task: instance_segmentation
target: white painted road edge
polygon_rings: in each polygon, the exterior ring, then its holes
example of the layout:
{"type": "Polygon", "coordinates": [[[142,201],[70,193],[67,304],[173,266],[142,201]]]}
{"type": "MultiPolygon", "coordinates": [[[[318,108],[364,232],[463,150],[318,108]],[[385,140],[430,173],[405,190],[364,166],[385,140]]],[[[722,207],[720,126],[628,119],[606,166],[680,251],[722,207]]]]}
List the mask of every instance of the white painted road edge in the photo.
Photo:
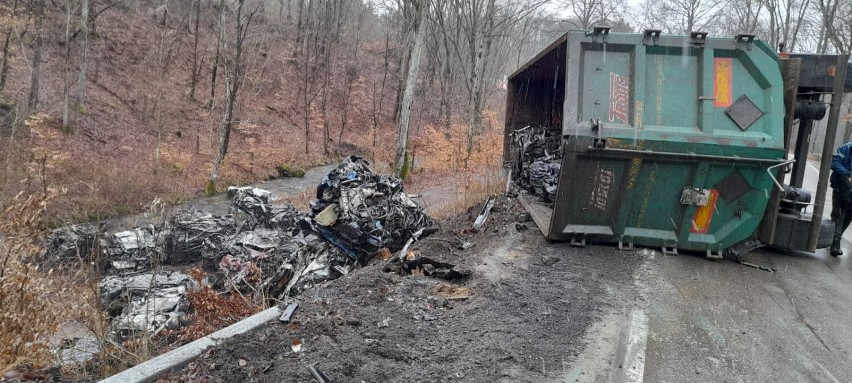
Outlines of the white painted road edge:
{"type": "Polygon", "coordinates": [[[810,161],[808,161],[807,164],[812,170],[818,174],[819,174],[819,169],[812,165],[810,161]]]}
{"type": "Polygon", "coordinates": [[[630,315],[630,319],[627,348],[625,354],[623,366],[626,370],[626,382],[635,383],[642,383],[644,378],[645,355],[646,351],[648,330],[648,319],[645,313],[641,310],[633,310],[630,315]]]}
{"type": "Polygon", "coordinates": [[[248,332],[280,316],[282,312],[281,308],[275,306],[254,315],[216,332],[161,355],[100,381],[100,383],[148,383],[168,372],[181,367],[200,355],[209,348],[217,345],[228,338],[248,332]]]}

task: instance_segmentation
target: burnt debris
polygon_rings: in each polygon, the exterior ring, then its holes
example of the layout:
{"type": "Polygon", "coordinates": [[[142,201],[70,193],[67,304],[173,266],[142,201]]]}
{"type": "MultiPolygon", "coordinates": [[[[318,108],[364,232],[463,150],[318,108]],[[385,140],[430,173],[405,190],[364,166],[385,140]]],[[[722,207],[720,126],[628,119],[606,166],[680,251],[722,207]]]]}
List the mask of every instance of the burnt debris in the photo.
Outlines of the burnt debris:
{"type": "Polygon", "coordinates": [[[313,219],[319,232],[330,242],[336,245],[354,260],[362,263],[382,248],[387,248],[392,251],[400,250],[419,230],[423,230],[419,237],[427,236],[439,230],[437,224],[404,192],[401,180],[395,177],[376,174],[371,170],[369,161],[356,156],[350,156],[337,167],[328,173],[317,189],[317,200],[311,207],[313,219]]]}
{"type": "Polygon", "coordinates": [[[189,304],[186,297],[188,289],[195,288],[195,281],[189,276],[179,272],[149,272],[140,274],[124,276],[116,275],[105,277],[100,283],[100,305],[111,315],[110,334],[115,339],[127,339],[138,333],[156,334],[165,329],[176,329],[186,323],[186,316],[189,311],[189,304]]]}
{"type": "MultiPolygon", "coordinates": [[[[231,201],[230,214],[219,216],[200,210],[180,210],[164,223],[107,234],[90,225],[67,226],[52,231],[45,242],[45,255],[47,260],[81,259],[99,262],[107,276],[100,282],[100,305],[112,317],[111,332],[116,339],[126,339],[140,332],[156,333],[182,326],[189,310],[186,292],[197,287],[192,277],[177,271],[166,271],[183,264],[200,263],[210,272],[205,279],[215,288],[283,300],[300,293],[314,285],[349,274],[355,267],[365,264],[379,249],[386,248],[396,252],[407,243],[437,231],[438,226],[404,190],[400,179],[373,173],[367,160],[352,155],[328,173],[317,189],[317,200],[306,215],[286,203],[273,203],[271,192],[255,187],[232,187],[227,190],[231,201]]],[[[417,267],[437,276],[453,279],[459,277],[450,266],[421,262],[417,267]]]]}
{"type": "Polygon", "coordinates": [[[556,192],[563,154],[561,139],[561,129],[557,128],[531,125],[514,131],[511,135],[513,150],[517,155],[517,160],[513,172],[513,178],[518,185],[529,192],[542,198],[548,202],[553,202],[556,192]]]}

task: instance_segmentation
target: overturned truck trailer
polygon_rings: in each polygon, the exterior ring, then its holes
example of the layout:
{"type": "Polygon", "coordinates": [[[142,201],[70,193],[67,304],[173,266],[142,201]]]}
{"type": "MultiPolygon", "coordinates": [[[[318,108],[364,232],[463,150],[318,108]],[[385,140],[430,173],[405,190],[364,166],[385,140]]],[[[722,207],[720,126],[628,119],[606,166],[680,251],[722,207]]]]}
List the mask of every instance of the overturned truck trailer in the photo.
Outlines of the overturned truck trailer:
{"type": "Polygon", "coordinates": [[[786,93],[781,60],[769,46],[749,35],[714,39],[696,31],[689,36],[665,36],[651,29],[642,34],[611,33],[602,26],[591,31],[569,31],[508,78],[504,155],[516,183],[536,186],[520,197],[546,238],[584,245],[587,241],[617,243],[620,248],[636,245],[661,248],[663,252],[700,251],[713,258],[740,254],[761,245],[775,243],[775,236],[787,241],[778,247],[809,251],[830,245],[833,223],[807,212],[811,194],[798,188],[782,185],[784,173],[795,160],[788,160],[789,137],[796,94],[796,84],[786,93]],[[554,133],[562,138],[557,145],[539,143],[554,133]],[[814,217],[819,225],[814,241],[808,237],[814,217]],[[789,240],[798,233],[805,237],[789,240]]]}

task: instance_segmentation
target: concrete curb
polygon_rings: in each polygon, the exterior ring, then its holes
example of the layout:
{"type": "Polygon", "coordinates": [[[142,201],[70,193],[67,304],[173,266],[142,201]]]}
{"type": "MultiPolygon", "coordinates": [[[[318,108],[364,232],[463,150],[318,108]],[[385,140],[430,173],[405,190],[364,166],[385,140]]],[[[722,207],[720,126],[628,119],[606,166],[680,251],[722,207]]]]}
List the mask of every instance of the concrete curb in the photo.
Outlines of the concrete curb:
{"type": "Polygon", "coordinates": [[[275,306],[254,315],[216,332],[161,355],[100,381],[100,383],[147,383],[172,370],[182,367],[211,347],[218,345],[223,341],[234,336],[248,332],[280,316],[282,311],[279,307],[275,306]]]}

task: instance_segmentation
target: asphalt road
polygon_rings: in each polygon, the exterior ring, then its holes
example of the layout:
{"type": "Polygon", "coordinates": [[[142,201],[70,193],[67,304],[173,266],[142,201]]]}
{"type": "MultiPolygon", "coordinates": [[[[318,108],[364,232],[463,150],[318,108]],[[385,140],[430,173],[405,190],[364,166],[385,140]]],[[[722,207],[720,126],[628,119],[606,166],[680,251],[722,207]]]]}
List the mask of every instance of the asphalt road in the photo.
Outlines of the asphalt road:
{"type": "MultiPolygon", "coordinates": [[[[573,368],[563,377],[565,382],[852,382],[852,284],[852,234],[846,233],[844,239],[845,255],[835,259],[821,249],[815,254],[758,249],[744,256],[744,261],[775,270],[771,272],[728,261],[710,261],[699,255],[668,256],[649,249],[627,252],[611,249],[614,257],[643,257],[642,265],[634,270],[632,288],[639,292],[637,300],[623,305],[613,304],[584,335],[585,350],[572,362],[573,368]]],[[[806,172],[805,187],[816,192],[818,163],[811,163],[806,172]]],[[[824,214],[829,217],[831,200],[830,189],[824,214]]]]}

